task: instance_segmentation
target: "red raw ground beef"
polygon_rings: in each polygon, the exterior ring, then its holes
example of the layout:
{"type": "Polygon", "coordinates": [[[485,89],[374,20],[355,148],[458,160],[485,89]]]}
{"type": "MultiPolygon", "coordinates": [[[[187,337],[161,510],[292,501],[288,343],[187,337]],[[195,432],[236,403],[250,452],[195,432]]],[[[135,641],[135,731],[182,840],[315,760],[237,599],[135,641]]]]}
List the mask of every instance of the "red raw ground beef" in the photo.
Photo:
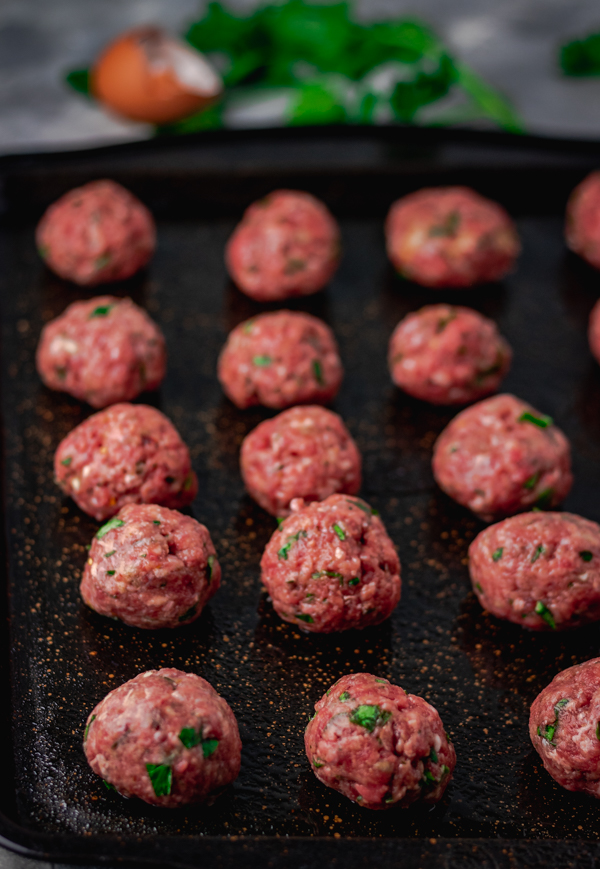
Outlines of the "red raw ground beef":
{"type": "Polygon", "coordinates": [[[455,750],[448,738],[438,712],[421,697],[405,693],[402,688],[367,673],[357,673],[341,677],[315,705],[316,712],[306,728],[305,737],[306,753],[314,773],[323,784],[338,791],[361,807],[373,809],[386,809],[396,805],[404,807],[418,800],[429,803],[439,802],[451,779],[456,762],[455,750]]]}
{"type": "Polygon", "coordinates": [[[565,234],[567,246],[596,269],[600,269],[600,172],[594,171],[587,176],[572,192],[567,203],[566,213],[565,234]]]}
{"type": "Polygon", "coordinates": [[[163,668],[142,673],[110,692],[94,709],[87,720],[84,736],[84,751],[92,770],[125,797],[137,797],[153,805],[170,808],[201,802],[211,804],[223,789],[238,777],[241,761],[241,743],[236,719],[227,702],[202,677],[171,668],[163,668]]]}
{"type": "Polygon", "coordinates": [[[343,370],[334,336],[329,327],[317,318],[305,313],[283,310],[273,313],[265,313],[242,323],[231,332],[219,357],[218,376],[225,393],[238,408],[245,408],[258,404],[277,409],[305,403],[327,404],[338,392],[343,375],[343,370]]]}
{"type": "Polygon", "coordinates": [[[210,535],[206,527],[191,517],[154,504],[128,504],[97,532],[93,540],[82,578],[80,590],[85,603],[100,614],[119,619],[132,626],[149,629],[177,627],[194,621],[220,586],[221,571],[210,535]]]}
{"type": "Polygon", "coordinates": [[[590,315],[588,331],[588,340],[591,351],[597,362],[600,362],[600,299],[594,306],[590,315]]]}
{"type": "Polygon", "coordinates": [[[560,785],[570,791],[581,791],[600,799],[600,658],[595,658],[559,672],[551,682],[537,697],[531,706],[529,728],[531,740],[547,771],[560,785]]]}
{"type": "Polygon", "coordinates": [[[161,412],[150,406],[123,403],[114,405],[91,416],[69,433],[60,443],[55,454],[54,469],[56,481],[63,491],[72,498],[81,509],[98,520],[105,520],[116,514],[124,505],[132,503],[157,503],[174,509],[191,504],[197,492],[197,480],[192,468],[188,449],[172,424],[161,412]]]}
{"type": "Polygon", "coordinates": [[[600,527],[597,523],[571,513],[527,512],[508,518],[483,530],[469,546],[469,570],[474,589],[483,607],[496,616],[535,630],[562,630],[600,619],[600,527]]]}
{"type": "Polygon", "coordinates": [[[69,191],[47,209],[36,229],[36,241],[39,253],[50,268],[61,277],[85,286],[126,279],[147,264],[154,252],[156,241],[156,231],[152,215],[140,201],[122,186],[110,180],[98,180],[69,191]]]}
{"type": "Polygon", "coordinates": [[[460,412],[444,429],[434,445],[433,472],[438,485],[451,497],[486,521],[492,521],[536,506],[548,508],[558,505],[568,494],[572,483],[569,441],[548,416],[541,413],[525,402],[509,394],[501,394],[480,402],[460,412]]]}
{"type": "Polygon", "coordinates": [[[323,288],[331,279],[339,264],[341,247],[339,226],[324,204],[308,193],[288,190],[277,190],[250,206],[229,240],[226,249],[226,265],[230,275],[241,291],[257,301],[265,302],[312,294],[323,288]]]}
{"type": "Polygon", "coordinates": [[[438,187],[423,189],[405,196],[393,204],[387,217],[385,226],[387,253],[393,265],[400,275],[425,286],[436,288],[449,287],[465,288],[481,283],[499,280],[511,270],[520,251],[520,243],[513,221],[500,205],[483,197],[468,187],[438,187]]]}
{"type": "Polygon", "coordinates": [[[506,340],[500,335],[494,322],[470,308],[440,304],[427,306],[406,316],[397,326],[389,340],[388,361],[393,382],[407,393],[419,399],[440,405],[463,404],[478,400],[496,391],[509,369],[513,353],[506,340]]]}
{"type": "Polygon", "coordinates": [[[85,301],[74,302],[58,317],[47,324],[42,331],[36,354],[36,367],[45,385],[54,390],[66,392],[97,409],[122,401],[130,401],[144,391],[157,389],[164,377],[166,368],[166,347],[162,332],[146,313],[128,298],[122,299],[111,296],[101,296],[85,301]]]}
{"type": "Polygon", "coordinates": [[[399,558],[379,516],[361,499],[335,494],[322,501],[306,505],[300,498],[291,502],[292,513],[272,536],[261,559],[261,579],[270,596],[275,610],[281,618],[312,632],[328,633],[378,624],[389,616],[400,600],[401,587],[399,558]]]}
{"type": "Polygon", "coordinates": [[[335,492],[353,495],[359,491],[361,483],[361,456],[355,443],[338,415],[319,406],[297,406],[261,423],[247,435],[242,444],[240,461],[242,475],[247,491],[265,510],[276,516],[289,515],[291,500],[302,497],[305,501],[323,500],[335,492]]]}

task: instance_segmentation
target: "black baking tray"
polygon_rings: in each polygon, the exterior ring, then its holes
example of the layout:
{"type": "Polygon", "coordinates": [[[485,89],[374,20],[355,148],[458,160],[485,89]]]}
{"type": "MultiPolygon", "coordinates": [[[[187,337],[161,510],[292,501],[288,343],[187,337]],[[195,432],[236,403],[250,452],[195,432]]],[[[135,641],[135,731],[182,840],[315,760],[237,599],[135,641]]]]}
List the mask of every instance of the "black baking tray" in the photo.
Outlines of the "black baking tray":
{"type": "Polygon", "coordinates": [[[575,184],[600,163],[600,144],[457,130],[326,127],[300,130],[229,131],[72,153],[2,158],[0,217],[3,495],[7,595],[0,598],[8,629],[0,636],[0,728],[3,750],[0,841],[17,852],[58,862],[300,867],[319,861],[348,868],[377,865],[494,867],[591,865],[600,855],[600,812],[594,799],[564,791],[547,776],[529,742],[527,722],[529,703],[560,669],[600,654],[598,624],[560,635],[528,633],[483,613],[469,587],[466,547],[483,525],[436,489],[429,466],[433,441],[457,410],[435,408],[407,397],[392,386],[386,368],[386,343],[401,316],[435,299],[468,304],[495,319],[514,348],[514,365],[503,386],[555,418],[572,442],[575,483],[564,507],[600,522],[600,372],[586,345],[587,315],[600,293],[600,275],[566,251],[561,230],[566,197],[575,184]],[[191,511],[211,531],[223,569],[223,586],[197,622],[176,631],[143,632],[100,617],[81,604],[77,588],[88,542],[98,526],[61,495],[52,480],[52,454],[61,438],[90,413],[90,408],[41,386],[33,363],[40,327],[74,299],[96,294],[60,280],[45,269],[34,248],[33,229],[45,206],[74,185],[107,175],[124,184],[147,203],[158,219],[158,252],[146,272],[108,290],[143,304],[164,329],[169,349],[169,372],[160,392],[142,398],[167,413],[189,445],[201,488],[191,511]],[[305,189],[323,198],[341,223],[345,253],[339,271],[326,291],[288,305],[318,315],[332,325],[340,344],[347,377],[332,407],[342,415],[364,454],[363,496],[379,510],[403,562],[403,597],[392,618],[377,628],[331,636],[307,635],[277,619],[260,587],[258,561],[276,523],[245,495],[238,471],[238,448],[244,435],[270,412],[260,408],[239,412],[223,396],[215,376],[216,357],[230,328],[263,308],[239,293],[227,278],[223,262],[224,243],[248,202],[280,186],[305,189]],[[168,812],[108,792],[87,767],[81,747],[84,718],[106,692],[145,669],[172,665],[204,675],[229,702],[238,717],[244,747],[241,777],[213,807],[168,812]],[[340,675],[362,669],[388,678],[436,705],[457,749],[456,775],[440,805],[369,813],[318,783],[303,754],[303,731],[314,703],[340,675]],[[462,292],[426,290],[396,278],[386,260],[381,225],[392,200],[423,185],[465,183],[505,204],[517,221],[524,248],[516,271],[502,283],[462,292]]]}

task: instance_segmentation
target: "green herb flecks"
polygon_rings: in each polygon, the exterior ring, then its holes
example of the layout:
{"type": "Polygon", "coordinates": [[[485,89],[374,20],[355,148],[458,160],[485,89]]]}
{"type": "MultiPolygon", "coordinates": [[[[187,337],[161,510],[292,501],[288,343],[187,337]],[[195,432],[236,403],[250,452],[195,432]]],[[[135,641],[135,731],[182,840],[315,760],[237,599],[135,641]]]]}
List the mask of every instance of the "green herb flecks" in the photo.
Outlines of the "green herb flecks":
{"type": "Polygon", "coordinates": [[[556,623],[554,618],[549,608],[541,601],[537,601],[535,608],[535,612],[548,624],[551,629],[556,630],[556,623]]]}
{"type": "Polygon", "coordinates": [[[481,593],[483,593],[483,590],[481,584],[478,582],[476,582],[475,585],[476,589],[481,593]]]}
{"type": "Polygon", "coordinates": [[[556,747],[555,737],[559,722],[559,716],[560,710],[568,704],[569,700],[568,698],[563,698],[555,704],[554,709],[555,717],[552,723],[538,726],[537,731],[538,735],[554,747],[556,747]]]}
{"type": "Polygon", "coordinates": [[[320,361],[316,358],[312,363],[313,373],[318,385],[323,386],[325,382],[323,378],[322,366],[320,361]]]}
{"type": "MultiPolygon", "coordinates": [[[[443,222],[430,228],[429,233],[429,237],[455,237],[461,221],[461,215],[457,210],[452,210],[446,217],[443,222]]],[[[437,327],[435,331],[439,332],[457,315],[453,315],[445,319],[441,328],[437,327]]]]}
{"type": "Polygon", "coordinates": [[[353,577],[348,581],[348,585],[351,586],[355,586],[359,584],[360,582],[360,578],[358,577],[353,577]]]}
{"type": "Polygon", "coordinates": [[[214,555],[210,555],[207,560],[207,578],[209,582],[212,580],[213,574],[213,567],[216,559],[214,555]]]}
{"type": "Polygon", "coordinates": [[[554,489],[550,487],[543,490],[538,496],[536,500],[536,504],[539,509],[544,509],[550,506],[554,495],[554,489]]]}
{"type": "Polygon", "coordinates": [[[96,715],[93,715],[90,719],[85,728],[84,733],[84,743],[87,739],[88,735],[91,725],[96,718],[96,715]]]}
{"type": "Polygon", "coordinates": [[[300,613],[295,616],[297,619],[302,621],[308,624],[312,624],[315,622],[314,621],[313,617],[308,614],[302,613],[300,613]]]}
{"type": "Polygon", "coordinates": [[[115,554],[116,554],[116,550],[114,549],[109,552],[105,553],[104,552],[104,557],[106,558],[110,557],[115,554]]]}
{"type": "Polygon", "coordinates": [[[426,787],[430,787],[441,783],[445,777],[449,774],[450,770],[448,766],[444,764],[441,768],[440,773],[440,777],[438,780],[429,769],[424,769],[423,777],[419,782],[419,786],[423,788],[426,787]]]}
{"type": "Polygon", "coordinates": [[[313,758],[312,764],[314,767],[314,768],[318,769],[324,766],[324,763],[320,761],[315,758],[314,760],[313,758]]]}
{"type": "Polygon", "coordinates": [[[96,317],[100,317],[108,315],[111,310],[114,306],[112,305],[105,305],[96,307],[89,317],[90,319],[96,317]]]}
{"type": "Polygon", "coordinates": [[[336,523],[333,525],[333,529],[336,534],[341,541],[344,541],[346,537],[346,534],[339,524],[336,523]]]}
{"type": "Polygon", "coordinates": [[[116,787],[105,779],[102,779],[103,784],[107,790],[111,791],[117,791],[116,787]]]}
{"type": "Polygon", "coordinates": [[[191,749],[199,745],[202,745],[203,756],[206,758],[210,757],[215,751],[219,743],[218,739],[203,739],[201,731],[197,731],[193,728],[184,728],[180,731],[179,738],[182,743],[186,748],[191,749]]]}
{"type": "Polygon", "coordinates": [[[182,487],[183,491],[187,492],[191,490],[193,484],[194,478],[193,472],[189,472],[184,480],[182,487]]]}
{"type": "Polygon", "coordinates": [[[360,499],[355,499],[357,500],[347,498],[346,501],[350,504],[362,510],[365,514],[369,515],[379,515],[379,511],[371,507],[360,499]]]}
{"type": "Polygon", "coordinates": [[[438,757],[437,753],[434,748],[433,746],[430,751],[429,758],[434,764],[438,764],[438,757]]]}
{"type": "Polygon", "coordinates": [[[257,355],[253,357],[253,364],[259,367],[266,367],[272,364],[272,358],[267,355],[257,355]]]}
{"type": "Polygon", "coordinates": [[[591,551],[585,550],[579,552],[579,556],[581,557],[584,562],[589,562],[591,561],[593,557],[593,553],[591,551]]]}
{"type": "Polygon", "coordinates": [[[339,696],[339,700],[343,702],[347,701],[351,696],[349,692],[345,691],[339,696]]]}
{"type": "Polygon", "coordinates": [[[518,418],[518,422],[529,422],[541,428],[545,428],[553,425],[553,419],[549,416],[546,415],[536,416],[526,411],[518,418]]]}
{"type": "Polygon", "coordinates": [[[288,560],[288,555],[290,550],[294,543],[298,541],[302,537],[306,537],[308,533],[304,530],[300,530],[295,534],[287,537],[286,542],[278,551],[278,558],[285,560],[288,560]]]}
{"type": "Polygon", "coordinates": [[[333,571],[324,570],[313,573],[310,578],[317,579],[321,578],[325,576],[333,578],[337,578],[343,581],[344,576],[340,573],[333,571]]]}
{"type": "Polygon", "coordinates": [[[166,796],[170,795],[172,786],[172,768],[165,764],[154,764],[146,763],[146,769],[156,796],[166,796]]]}
{"type": "Polygon", "coordinates": [[[534,489],[538,482],[541,476],[541,472],[537,471],[523,483],[523,488],[530,490],[534,489]]]}
{"type": "Polygon", "coordinates": [[[115,516],[106,523],[100,528],[96,534],[96,539],[101,539],[110,531],[116,528],[122,527],[125,524],[124,521],[115,516]]]}
{"type": "Polygon", "coordinates": [[[377,726],[383,726],[391,717],[391,712],[382,710],[378,705],[362,705],[351,711],[349,718],[352,723],[360,726],[372,733],[377,726]]]}
{"type": "Polygon", "coordinates": [[[188,620],[195,615],[197,608],[197,604],[195,604],[186,611],[178,618],[178,622],[182,622],[188,620]]]}
{"type": "Polygon", "coordinates": [[[600,739],[600,721],[598,721],[596,727],[596,737],[599,741],[600,739]]]}
{"type": "Polygon", "coordinates": [[[108,576],[111,576],[115,575],[116,571],[114,570],[108,570],[107,573],[108,576]]]}
{"type": "Polygon", "coordinates": [[[61,459],[61,464],[67,467],[72,463],[72,457],[69,456],[62,460],[61,459]]]}
{"type": "Polygon", "coordinates": [[[246,334],[251,334],[254,323],[254,320],[252,319],[247,321],[242,325],[242,331],[246,334]]]}
{"type": "Polygon", "coordinates": [[[72,89],[81,94],[88,97],[91,97],[91,86],[90,73],[88,69],[71,70],[66,76],[66,80],[72,89]]]}
{"type": "Polygon", "coordinates": [[[502,558],[504,547],[500,547],[496,549],[492,555],[492,560],[496,562],[502,558]]]}
{"type": "MultiPolygon", "coordinates": [[[[455,319],[457,315],[456,311],[453,308],[451,312],[446,316],[439,319],[436,325],[436,329],[435,330],[437,334],[441,333],[446,327],[449,323],[455,319]]],[[[437,235],[441,233],[434,233],[431,229],[430,234],[437,235]]],[[[456,214],[458,212],[452,212],[456,214]]],[[[436,229],[436,227],[433,228],[436,229]]]]}
{"type": "Polygon", "coordinates": [[[576,77],[594,77],[600,75],[600,33],[592,33],[586,37],[574,40],[563,45],[560,50],[560,65],[564,75],[576,77]]]}
{"type": "Polygon", "coordinates": [[[545,547],[541,544],[537,546],[531,559],[532,564],[536,562],[541,555],[545,552],[545,547]]]}
{"type": "Polygon", "coordinates": [[[157,525],[161,525],[161,521],[159,520],[153,520],[153,524],[157,525]]]}

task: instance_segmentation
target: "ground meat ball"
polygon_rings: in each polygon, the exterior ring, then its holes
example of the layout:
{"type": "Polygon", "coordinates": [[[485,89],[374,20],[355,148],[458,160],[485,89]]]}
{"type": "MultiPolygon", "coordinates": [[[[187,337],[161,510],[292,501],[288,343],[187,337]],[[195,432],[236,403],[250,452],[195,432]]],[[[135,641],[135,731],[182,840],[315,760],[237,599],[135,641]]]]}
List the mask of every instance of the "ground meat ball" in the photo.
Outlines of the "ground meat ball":
{"type": "Polygon", "coordinates": [[[531,707],[529,725],[530,736],[534,747],[539,754],[547,771],[561,786],[571,791],[583,791],[600,799],[600,658],[595,658],[561,671],[537,697],[531,707]]]}
{"type": "Polygon", "coordinates": [[[600,525],[571,513],[531,512],[511,517],[482,531],[471,544],[469,550],[469,569],[474,589],[483,607],[494,615],[535,630],[564,629],[600,619],[600,525]]]}
{"type": "Polygon", "coordinates": [[[126,189],[110,180],[92,182],[68,192],[47,209],[36,229],[36,241],[39,253],[51,269],[61,277],[82,285],[92,286],[101,283],[126,279],[145,266],[154,253],[156,232],[152,216],[146,207],[126,189]]]}
{"type": "Polygon", "coordinates": [[[319,406],[292,407],[271,419],[260,423],[243,441],[241,451],[241,472],[248,493],[266,510],[277,517],[289,515],[291,500],[302,497],[305,501],[320,501],[337,492],[353,495],[357,493],[361,484],[361,456],[355,443],[338,415],[319,406]]]}
{"type": "Polygon", "coordinates": [[[331,279],[339,264],[341,244],[339,228],[335,220],[323,203],[308,193],[288,190],[278,190],[251,205],[245,212],[242,220],[227,243],[226,252],[226,266],[233,280],[244,293],[258,301],[271,301],[312,294],[324,287],[331,279]]]}
{"type": "Polygon", "coordinates": [[[502,394],[482,401],[460,412],[441,433],[434,446],[433,472],[438,485],[460,504],[469,508],[485,521],[492,521],[536,506],[550,508],[560,503],[569,492],[572,482],[569,442],[552,420],[523,401],[509,394],[502,394]]]}
{"type": "Polygon", "coordinates": [[[194,621],[220,585],[221,571],[208,529],[193,518],[154,504],[144,505],[129,504],[99,530],[93,540],[84,571],[80,589],[84,602],[102,615],[119,618],[129,625],[150,629],[174,627],[194,621]]]}
{"type": "Polygon", "coordinates": [[[144,672],[110,692],[95,708],[87,720],[84,736],[84,751],[91,768],[125,797],[137,796],[149,804],[170,808],[201,802],[211,804],[222,789],[238,778],[241,760],[241,743],[235,716],[227,703],[208,682],[197,675],[170,668],[144,672]]]}
{"type": "Polygon", "coordinates": [[[387,809],[394,805],[407,806],[418,799],[431,804],[440,800],[451,779],[456,762],[455,751],[446,734],[438,712],[421,697],[405,693],[402,688],[367,673],[358,673],[344,676],[336,682],[315,705],[316,712],[306,728],[305,737],[306,754],[317,778],[326,785],[338,791],[362,807],[373,809],[387,809]]]}
{"type": "Polygon", "coordinates": [[[153,407],[122,403],[94,414],[70,432],[60,443],[55,454],[54,469],[56,481],[63,491],[72,498],[81,509],[98,520],[104,520],[116,514],[124,505],[132,503],[157,503],[170,508],[179,508],[192,502],[197,492],[197,479],[191,467],[189,452],[173,425],[165,416],[153,407]]]}
{"type": "Polygon", "coordinates": [[[37,350],[36,367],[43,381],[50,389],[66,392],[98,409],[120,401],[130,401],[144,391],[156,389],[164,379],[166,364],[166,348],[162,332],[146,313],[128,298],[120,299],[110,296],[100,296],[87,301],[75,301],[63,313],[44,327],[37,350]]]}
{"type": "Polygon", "coordinates": [[[596,269],[600,269],[600,172],[596,171],[588,175],[572,192],[567,204],[566,215],[565,234],[568,247],[583,258],[596,269]]]}
{"type": "Polygon", "coordinates": [[[596,360],[596,361],[600,363],[600,299],[594,306],[590,315],[588,333],[588,337],[590,349],[596,360]]]}
{"type": "Polygon", "coordinates": [[[388,361],[393,382],[407,393],[417,398],[439,405],[458,404],[475,401],[495,391],[510,368],[512,352],[506,340],[500,335],[494,322],[469,308],[441,304],[427,306],[405,317],[396,327],[389,344],[388,361]]]}
{"type": "Polygon", "coordinates": [[[228,397],[241,409],[257,404],[279,409],[302,403],[328,403],[337,394],[343,375],[343,370],[334,336],[328,326],[317,318],[305,313],[285,311],[260,315],[239,325],[231,332],[219,358],[218,377],[228,397]]]}
{"type": "Polygon", "coordinates": [[[516,229],[510,217],[501,206],[466,187],[440,187],[423,189],[404,197],[393,204],[387,217],[385,227],[387,251],[394,268],[404,277],[428,287],[469,287],[475,284],[498,280],[511,270],[520,251],[520,245],[516,229]]]}
{"type": "Polygon", "coordinates": [[[323,501],[306,505],[301,498],[291,502],[292,513],[272,536],[261,559],[262,581],[270,596],[275,610],[283,620],[300,625],[311,632],[328,633],[378,624],[389,616],[399,601],[401,592],[400,563],[395,549],[380,518],[363,500],[335,493],[323,501]]]}

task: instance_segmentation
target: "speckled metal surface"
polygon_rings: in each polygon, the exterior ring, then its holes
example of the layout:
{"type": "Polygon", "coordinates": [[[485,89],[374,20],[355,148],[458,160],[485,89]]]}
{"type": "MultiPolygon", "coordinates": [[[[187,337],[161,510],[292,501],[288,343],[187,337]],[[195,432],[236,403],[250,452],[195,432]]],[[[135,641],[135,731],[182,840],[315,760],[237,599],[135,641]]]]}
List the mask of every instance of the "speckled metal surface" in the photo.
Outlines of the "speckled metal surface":
{"type": "MultiPolygon", "coordinates": [[[[326,292],[290,305],[325,318],[339,340],[347,377],[333,408],[342,415],[364,454],[364,498],[379,509],[403,564],[403,598],[391,620],[376,628],[334,636],[308,635],[278,620],[260,587],[258,560],[276,523],[244,494],[237,466],[241,438],[270,412],[237,410],[223,396],[215,376],[216,357],[229,329],[261,308],[240,294],[226,279],[222,247],[248,200],[248,188],[229,172],[206,174],[224,192],[218,217],[210,217],[207,200],[191,201],[180,182],[169,191],[159,160],[131,176],[131,186],[153,207],[158,221],[159,251],[147,272],[115,288],[145,306],[165,331],[169,352],[169,371],[160,393],[146,397],[172,419],[190,447],[201,489],[191,512],[211,530],[223,570],[222,588],[196,623],[175,631],[144,632],[97,616],[80,602],[77,583],[96,524],[62,496],[52,481],[52,454],[59,440],[91,410],[42,386],[34,370],[34,350],[42,324],[88,292],[61,281],[45,270],[35,251],[32,229],[43,198],[35,199],[35,177],[46,192],[57,181],[45,159],[7,167],[7,207],[0,235],[6,526],[8,538],[12,701],[0,714],[13,720],[14,777],[1,800],[0,834],[56,857],[94,854],[194,864],[201,854],[225,866],[262,855],[265,865],[294,865],[329,854],[358,867],[376,854],[403,856],[406,866],[447,865],[451,855],[463,865],[526,865],[543,864],[545,855],[598,854],[600,818],[595,800],[565,792],[547,776],[530,744],[526,727],[529,703],[559,669],[600,654],[597,625],[561,635],[527,633],[484,614],[469,589],[466,547],[482,525],[437,490],[430,472],[431,446],[454,411],[432,408],[402,395],[390,383],[385,361],[388,337],[401,315],[435,299],[459,300],[494,318],[514,348],[515,360],[504,386],[554,418],[573,443],[575,486],[564,507],[600,522],[600,373],[586,346],[586,317],[598,295],[599,277],[564,250],[561,228],[565,192],[597,157],[590,149],[531,179],[489,167],[472,175],[516,211],[524,249],[517,271],[501,285],[460,294],[427,291],[396,279],[386,261],[382,232],[385,207],[396,196],[440,175],[433,152],[430,177],[417,150],[420,176],[413,175],[409,158],[386,157],[398,170],[371,171],[367,185],[355,171],[340,170],[334,180],[306,171],[303,187],[324,196],[341,223],[345,254],[340,270],[326,292]],[[86,765],[81,746],[83,724],[90,709],[107,691],[145,669],[172,665],[202,674],[229,701],[238,719],[244,747],[241,777],[212,808],[165,811],[108,792],[86,765]],[[442,803],[430,810],[367,812],[320,785],[308,767],[303,751],[303,729],[317,700],[334,679],[360,669],[387,677],[436,705],[457,749],[456,775],[442,803]],[[321,852],[307,837],[324,837],[321,852]]],[[[283,179],[273,171],[266,144],[263,172],[252,175],[252,187],[264,194],[283,179]]],[[[445,170],[443,181],[469,180],[469,163],[445,170]]],[[[306,140],[307,162],[319,149],[319,133],[306,140]]],[[[95,173],[91,154],[89,176],[107,173],[107,154],[95,173]]],[[[189,189],[201,190],[202,171],[197,166],[189,189]]],[[[287,140],[274,138],[268,146],[277,151],[287,140]]]]}

